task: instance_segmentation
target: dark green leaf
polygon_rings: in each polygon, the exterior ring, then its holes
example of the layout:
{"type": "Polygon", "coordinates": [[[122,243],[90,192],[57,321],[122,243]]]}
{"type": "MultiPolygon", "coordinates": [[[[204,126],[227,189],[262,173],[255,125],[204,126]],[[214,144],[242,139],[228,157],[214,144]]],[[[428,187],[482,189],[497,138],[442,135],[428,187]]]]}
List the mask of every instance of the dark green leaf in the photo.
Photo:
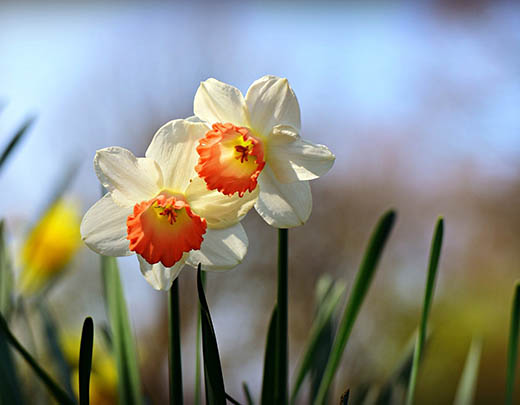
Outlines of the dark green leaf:
{"type": "Polygon", "coordinates": [[[274,386],[274,404],[281,405],[286,404],[288,399],[288,229],[278,229],[278,281],[277,304],[276,352],[276,362],[274,386]]]}
{"type": "Polygon", "coordinates": [[[321,382],[323,370],[317,363],[323,363],[322,358],[326,364],[331,347],[330,335],[333,339],[334,324],[333,326],[332,318],[338,308],[346,288],[344,283],[335,283],[325,276],[318,281],[316,294],[318,306],[315,318],[310,331],[307,343],[303,351],[303,356],[300,362],[291,394],[291,403],[295,403],[297,395],[306,375],[312,367],[315,371],[316,381],[321,382]]]}
{"type": "Polygon", "coordinates": [[[210,405],[226,405],[226,395],[220,359],[216,337],[204,291],[201,278],[201,266],[199,263],[197,274],[197,285],[199,300],[201,307],[201,318],[202,338],[203,358],[205,375],[207,402],[210,405]]]}
{"type": "Polygon", "coordinates": [[[18,341],[11,332],[4,317],[0,313],[0,341],[5,339],[24,359],[33,370],[38,377],[54,397],[60,404],[75,404],[74,400],[70,398],[68,394],[56,384],[53,380],[41,367],[18,341]]]}
{"type": "Polygon", "coordinates": [[[422,358],[422,353],[427,332],[427,326],[433,295],[440,256],[442,244],[444,228],[444,222],[443,218],[439,218],[436,225],[432,241],[424,299],[422,316],[415,346],[413,362],[408,389],[406,401],[407,405],[412,405],[414,401],[415,390],[417,379],[419,364],[422,358]]]}
{"type": "Polygon", "coordinates": [[[28,118],[25,122],[16,132],[13,136],[10,141],[5,148],[0,156],[0,171],[9,156],[14,150],[16,146],[21,140],[23,136],[31,126],[34,122],[34,118],[28,118]]]}
{"type": "Polygon", "coordinates": [[[320,405],[325,403],[328,391],[331,385],[350,335],[354,324],[371,282],[384,247],[394,223],[396,215],[394,211],[387,211],[381,218],[377,225],[375,230],[372,235],[363,260],[357,275],[335,339],[323,378],[320,385],[316,399],[314,403],[320,405]]]}
{"type": "Polygon", "coordinates": [[[513,403],[514,385],[517,359],[520,322],[520,281],[516,281],[514,295],[511,312],[510,332],[507,359],[507,365],[506,404],[509,405],[513,403]]]}
{"type": "MultiPolygon", "coordinates": [[[[195,376],[195,398],[194,405],[200,405],[201,401],[201,339],[201,307],[199,302],[198,306],[197,319],[196,344],[196,353],[195,376]]],[[[205,282],[206,276],[205,272],[201,272],[201,278],[203,289],[205,286],[205,282]]]]}
{"type": "Polygon", "coordinates": [[[112,257],[101,256],[101,270],[106,304],[113,342],[113,350],[115,357],[118,374],[118,381],[119,403],[126,405],[142,404],[141,387],[137,362],[134,338],[131,329],[126,307],[126,303],[123,292],[116,259],[112,257]]]}
{"type": "Polygon", "coordinates": [[[276,364],[276,344],[277,312],[277,306],[275,306],[272,313],[268,329],[264,359],[263,376],[261,399],[261,405],[270,405],[274,403],[275,370],[276,364]]]}
{"type": "Polygon", "coordinates": [[[169,366],[169,381],[170,403],[172,405],[183,405],[182,375],[181,348],[180,320],[179,301],[179,296],[178,277],[173,282],[172,286],[169,292],[169,366]]]}
{"type": "Polygon", "coordinates": [[[87,317],[85,320],[83,325],[80,345],[79,364],[79,405],[89,405],[90,401],[89,399],[90,377],[92,365],[92,359],[94,335],[94,325],[91,317],[87,317]]]}

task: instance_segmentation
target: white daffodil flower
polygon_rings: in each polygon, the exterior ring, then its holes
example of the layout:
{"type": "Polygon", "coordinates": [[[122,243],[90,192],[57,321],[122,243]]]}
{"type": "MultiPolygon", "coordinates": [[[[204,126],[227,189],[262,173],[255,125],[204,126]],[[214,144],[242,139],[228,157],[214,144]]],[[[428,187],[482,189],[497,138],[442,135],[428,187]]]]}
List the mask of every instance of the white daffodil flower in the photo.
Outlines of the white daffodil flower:
{"type": "Polygon", "coordinates": [[[128,150],[118,147],[111,147],[97,151],[94,161],[96,174],[108,193],[87,211],[81,225],[81,235],[86,244],[97,253],[109,256],[124,256],[136,253],[145,279],[157,290],[168,290],[185,263],[195,268],[200,262],[204,270],[222,270],[232,268],[241,262],[247,251],[248,241],[245,231],[239,222],[253,205],[257,195],[255,191],[246,193],[243,197],[225,195],[215,190],[209,190],[194,169],[198,159],[196,146],[207,131],[206,124],[177,119],[166,124],[157,131],[143,158],[137,158],[128,150]]]}
{"type": "Polygon", "coordinates": [[[302,225],[309,218],[312,207],[312,197],[308,181],[320,177],[332,167],[335,157],[326,146],[311,143],[300,138],[300,109],[295,95],[287,80],[273,76],[264,76],[251,85],[245,97],[237,88],[212,78],[202,82],[195,95],[194,104],[195,116],[209,125],[209,130],[197,147],[199,158],[196,170],[210,189],[217,190],[227,195],[242,194],[260,189],[255,208],[267,223],[278,228],[288,228],[302,225]]]}

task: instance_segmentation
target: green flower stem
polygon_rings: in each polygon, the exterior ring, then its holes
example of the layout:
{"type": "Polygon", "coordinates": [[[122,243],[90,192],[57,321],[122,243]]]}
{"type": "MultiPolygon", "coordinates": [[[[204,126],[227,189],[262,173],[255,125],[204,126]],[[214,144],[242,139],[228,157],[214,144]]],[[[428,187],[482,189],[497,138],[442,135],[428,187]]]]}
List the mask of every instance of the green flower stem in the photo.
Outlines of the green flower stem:
{"type": "Polygon", "coordinates": [[[180,322],[179,297],[178,278],[176,278],[173,283],[169,293],[169,378],[170,404],[183,405],[182,378],[181,347],[180,334],[180,322]]]}
{"type": "Polygon", "coordinates": [[[278,229],[278,282],[277,305],[278,310],[277,323],[276,348],[276,368],[275,391],[275,404],[282,405],[288,403],[288,392],[287,388],[288,382],[288,229],[278,229]]]}
{"type": "MultiPolygon", "coordinates": [[[[199,302],[198,306],[197,317],[196,345],[196,352],[195,375],[195,396],[194,405],[201,405],[201,343],[201,307],[199,302]]],[[[203,288],[205,287],[206,273],[201,271],[201,280],[203,288]]]]}

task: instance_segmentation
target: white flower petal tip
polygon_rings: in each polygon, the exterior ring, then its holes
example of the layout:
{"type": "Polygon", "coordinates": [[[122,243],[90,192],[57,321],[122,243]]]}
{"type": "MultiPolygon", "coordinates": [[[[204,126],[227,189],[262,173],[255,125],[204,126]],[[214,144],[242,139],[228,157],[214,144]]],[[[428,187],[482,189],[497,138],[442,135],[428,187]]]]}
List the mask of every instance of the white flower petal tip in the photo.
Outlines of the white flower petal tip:
{"type": "Polygon", "coordinates": [[[129,251],[129,242],[126,237],[127,235],[126,220],[132,209],[119,206],[111,198],[110,194],[107,194],[92,206],[83,217],[80,227],[80,231],[83,240],[90,249],[100,254],[108,256],[125,256],[130,255],[134,252],[129,251]]]}
{"type": "Polygon", "coordinates": [[[247,107],[242,93],[235,87],[212,78],[205,81],[201,82],[194,99],[194,113],[198,118],[211,124],[218,122],[227,123],[227,122],[242,126],[247,126],[248,120],[247,107]]]}
{"type": "Polygon", "coordinates": [[[290,183],[298,181],[306,181],[316,179],[327,173],[333,165],[335,160],[335,155],[324,145],[311,143],[300,138],[300,137],[294,128],[287,126],[277,126],[272,130],[270,141],[268,145],[269,164],[277,179],[283,183],[290,183]]]}
{"type": "Polygon", "coordinates": [[[118,204],[124,206],[128,206],[133,205],[137,201],[147,200],[157,193],[163,186],[163,178],[161,170],[158,164],[153,159],[143,158],[136,158],[129,150],[119,147],[110,147],[97,151],[94,160],[94,165],[95,171],[101,183],[111,194],[114,201],[118,204]]]}
{"type": "Polygon", "coordinates": [[[187,255],[184,255],[184,257],[172,267],[164,267],[161,263],[151,264],[146,261],[141,255],[137,255],[141,272],[148,283],[156,290],[161,291],[165,291],[170,289],[173,282],[179,275],[184,265],[187,255]]]}
{"type": "Polygon", "coordinates": [[[248,238],[241,224],[237,224],[232,227],[224,229],[208,229],[204,240],[199,251],[191,251],[186,264],[196,268],[200,262],[203,270],[213,271],[226,270],[236,267],[244,258],[247,252],[248,244],[248,238]]]}
{"type": "Polygon", "coordinates": [[[265,135],[269,134],[274,126],[279,125],[288,125],[300,130],[301,126],[300,108],[296,96],[287,79],[274,76],[264,76],[253,83],[247,91],[245,99],[249,111],[251,127],[265,135]]]}
{"type": "Polygon", "coordinates": [[[266,222],[270,225],[277,228],[290,228],[303,225],[309,219],[312,209],[312,197],[309,183],[306,181],[299,181],[287,184],[281,183],[276,179],[270,167],[266,167],[259,178],[260,193],[255,205],[255,209],[266,222]]]}
{"type": "Polygon", "coordinates": [[[168,122],[159,129],[154,136],[145,154],[146,157],[155,160],[159,165],[163,175],[163,179],[164,187],[179,192],[184,192],[190,183],[197,175],[194,169],[198,159],[198,155],[195,149],[200,139],[204,137],[208,129],[207,125],[202,122],[198,122],[181,119],[168,122]]]}

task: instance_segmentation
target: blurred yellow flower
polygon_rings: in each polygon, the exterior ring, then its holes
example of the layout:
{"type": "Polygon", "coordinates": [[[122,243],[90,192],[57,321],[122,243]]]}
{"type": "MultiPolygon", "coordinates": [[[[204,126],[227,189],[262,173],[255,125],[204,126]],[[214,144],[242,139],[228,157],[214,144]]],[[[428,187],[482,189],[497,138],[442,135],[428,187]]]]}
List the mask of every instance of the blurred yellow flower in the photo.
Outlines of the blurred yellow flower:
{"type": "Polygon", "coordinates": [[[59,200],[48,210],[32,230],[23,244],[21,251],[21,260],[22,270],[20,278],[20,289],[25,294],[30,294],[36,292],[46,285],[48,281],[60,274],[80,246],[81,238],[79,229],[80,225],[80,216],[78,207],[70,202],[59,200]]]}
{"type": "MultiPolygon", "coordinates": [[[[90,381],[90,403],[94,405],[114,405],[118,403],[118,394],[117,396],[118,382],[117,371],[115,362],[112,356],[106,351],[102,345],[95,343],[92,360],[92,367],[90,381]]],[[[62,348],[66,359],[72,369],[72,386],[77,397],[79,400],[79,371],[78,366],[79,356],[80,338],[69,336],[62,340],[62,348]]]]}

